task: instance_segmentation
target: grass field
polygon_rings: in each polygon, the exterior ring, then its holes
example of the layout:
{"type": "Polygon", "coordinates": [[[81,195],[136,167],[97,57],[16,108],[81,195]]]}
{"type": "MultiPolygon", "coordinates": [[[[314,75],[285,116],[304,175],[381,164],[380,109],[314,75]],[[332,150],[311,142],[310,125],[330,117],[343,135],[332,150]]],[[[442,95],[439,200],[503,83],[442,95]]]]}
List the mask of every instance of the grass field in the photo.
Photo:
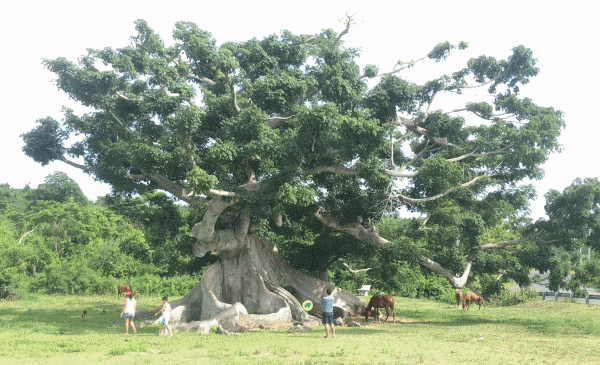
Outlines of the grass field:
{"type": "MultiPolygon", "coordinates": [[[[149,325],[139,329],[137,334],[123,335],[123,321],[119,317],[123,301],[113,296],[31,296],[15,302],[0,301],[0,364],[28,363],[63,364],[352,364],[600,364],[600,306],[539,300],[512,307],[492,307],[479,311],[476,306],[466,313],[449,304],[396,297],[396,323],[369,323],[360,327],[337,327],[337,337],[325,339],[321,325],[305,332],[287,333],[287,328],[250,331],[237,335],[225,335],[176,332],[173,337],[156,336],[157,326],[149,325]],[[82,309],[88,310],[86,319],[81,318],[82,309]],[[100,314],[105,307],[107,315],[100,314]]],[[[138,308],[154,309],[161,303],[159,298],[138,298],[138,308]]]]}

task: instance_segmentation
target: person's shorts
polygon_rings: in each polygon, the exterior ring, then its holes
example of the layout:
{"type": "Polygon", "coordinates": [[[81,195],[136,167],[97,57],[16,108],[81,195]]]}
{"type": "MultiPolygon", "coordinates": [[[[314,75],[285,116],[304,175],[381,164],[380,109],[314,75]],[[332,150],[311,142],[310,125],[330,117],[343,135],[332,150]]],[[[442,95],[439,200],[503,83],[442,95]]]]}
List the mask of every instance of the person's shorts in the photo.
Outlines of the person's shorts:
{"type": "Polygon", "coordinates": [[[168,325],[169,319],[167,319],[167,318],[163,316],[163,317],[160,318],[159,324],[164,325],[168,325]]]}
{"type": "Polygon", "coordinates": [[[128,313],[124,313],[124,316],[123,314],[124,319],[133,319],[135,315],[136,314],[128,313]]]}
{"type": "Polygon", "coordinates": [[[333,314],[332,312],[328,313],[324,312],[322,314],[322,324],[333,324],[333,314]]]}

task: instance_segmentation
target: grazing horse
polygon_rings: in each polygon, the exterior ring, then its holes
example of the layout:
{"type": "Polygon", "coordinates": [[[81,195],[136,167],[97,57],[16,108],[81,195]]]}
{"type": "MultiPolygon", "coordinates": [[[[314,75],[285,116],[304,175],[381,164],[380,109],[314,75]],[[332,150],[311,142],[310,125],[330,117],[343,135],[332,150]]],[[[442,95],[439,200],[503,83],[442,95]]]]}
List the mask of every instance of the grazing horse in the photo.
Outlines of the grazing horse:
{"type": "Polygon", "coordinates": [[[455,295],[456,301],[457,309],[459,309],[463,301],[463,297],[462,293],[460,289],[456,289],[455,295]]]}
{"type": "Polygon", "coordinates": [[[466,293],[465,292],[463,299],[463,310],[464,310],[466,306],[467,311],[470,307],[470,302],[472,301],[476,301],[479,306],[479,310],[481,307],[481,305],[486,306],[484,300],[484,298],[478,295],[471,291],[470,291],[466,293]]]}
{"type": "Polygon", "coordinates": [[[131,290],[130,286],[127,284],[122,284],[118,285],[118,297],[120,297],[121,293],[123,293],[130,292],[131,290]]]}
{"type": "Polygon", "coordinates": [[[385,308],[386,312],[386,317],[385,322],[388,318],[390,309],[393,317],[393,321],[395,324],[394,301],[392,296],[387,294],[379,293],[372,296],[365,310],[365,321],[367,321],[370,316],[372,311],[375,311],[376,315],[376,320],[379,321],[379,308],[385,308]]]}

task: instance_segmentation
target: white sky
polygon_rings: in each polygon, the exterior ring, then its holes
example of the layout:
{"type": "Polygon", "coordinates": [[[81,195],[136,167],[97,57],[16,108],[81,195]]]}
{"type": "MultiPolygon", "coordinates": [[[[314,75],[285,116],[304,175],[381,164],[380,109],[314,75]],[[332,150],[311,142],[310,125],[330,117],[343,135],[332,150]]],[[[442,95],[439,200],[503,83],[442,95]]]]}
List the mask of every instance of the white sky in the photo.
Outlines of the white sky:
{"type": "MultiPolygon", "coordinates": [[[[0,136],[0,183],[8,183],[15,188],[22,188],[28,183],[35,188],[48,175],[56,171],[64,171],[80,185],[86,195],[92,199],[110,192],[110,187],[96,182],[75,168],[56,161],[42,168],[23,153],[20,135],[32,129],[37,119],[49,116],[61,121],[63,105],[76,109],[78,104],[72,102],[50,82],[54,76],[42,67],[41,60],[64,56],[74,61],[89,48],[120,47],[128,45],[130,36],[135,35],[134,20],[143,19],[169,44],[175,21],[190,21],[213,34],[217,42],[236,41],[258,38],[287,29],[295,33],[314,34],[327,27],[340,32],[344,27],[337,21],[347,13],[354,14],[358,24],[344,37],[345,45],[362,48],[361,64],[376,63],[382,71],[391,69],[398,59],[406,61],[422,57],[439,42],[457,43],[462,40],[469,42],[468,51],[455,51],[453,60],[463,60],[483,54],[505,59],[513,47],[522,44],[532,49],[541,73],[520,91],[540,106],[551,106],[564,112],[567,125],[560,139],[565,151],[552,156],[545,166],[546,178],[535,183],[539,197],[532,207],[532,218],[543,217],[544,194],[550,189],[563,190],[576,178],[599,177],[600,167],[595,161],[598,132],[598,117],[593,111],[596,100],[593,87],[600,84],[600,77],[597,72],[599,26],[593,1],[550,2],[528,0],[495,2],[475,1],[356,1],[319,1],[309,0],[298,2],[268,1],[180,1],[158,2],[130,0],[93,2],[57,0],[12,2],[4,5],[0,21],[2,86],[0,90],[2,129],[0,136]]],[[[425,70],[430,78],[452,70],[443,69],[441,64],[425,64],[412,69],[417,74],[425,70]]]]}

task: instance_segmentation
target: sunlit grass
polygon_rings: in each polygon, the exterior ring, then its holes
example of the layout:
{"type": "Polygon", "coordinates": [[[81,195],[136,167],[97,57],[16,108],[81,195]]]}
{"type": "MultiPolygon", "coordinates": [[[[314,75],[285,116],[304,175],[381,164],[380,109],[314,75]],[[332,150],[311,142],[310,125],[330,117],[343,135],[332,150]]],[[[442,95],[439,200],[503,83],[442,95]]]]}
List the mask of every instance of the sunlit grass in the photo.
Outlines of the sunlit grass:
{"type": "MultiPolygon", "coordinates": [[[[287,333],[287,328],[250,331],[237,335],[225,335],[178,332],[171,338],[156,336],[158,326],[148,325],[127,336],[123,334],[123,322],[119,315],[123,301],[113,296],[31,296],[16,302],[0,302],[0,364],[42,362],[46,364],[85,363],[131,364],[135,363],[186,364],[192,363],[217,364],[464,364],[466,359],[476,359],[479,364],[550,363],[570,364],[583,363],[600,363],[600,355],[596,352],[600,344],[600,306],[539,300],[510,307],[489,307],[485,309],[457,310],[453,305],[436,302],[402,298],[396,298],[396,323],[359,322],[364,326],[336,328],[337,338],[324,339],[323,327],[318,326],[305,332],[287,333]],[[81,318],[82,309],[87,309],[86,319],[81,318]]],[[[155,309],[160,303],[160,298],[139,298],[138,308],[155,309]]]]}

